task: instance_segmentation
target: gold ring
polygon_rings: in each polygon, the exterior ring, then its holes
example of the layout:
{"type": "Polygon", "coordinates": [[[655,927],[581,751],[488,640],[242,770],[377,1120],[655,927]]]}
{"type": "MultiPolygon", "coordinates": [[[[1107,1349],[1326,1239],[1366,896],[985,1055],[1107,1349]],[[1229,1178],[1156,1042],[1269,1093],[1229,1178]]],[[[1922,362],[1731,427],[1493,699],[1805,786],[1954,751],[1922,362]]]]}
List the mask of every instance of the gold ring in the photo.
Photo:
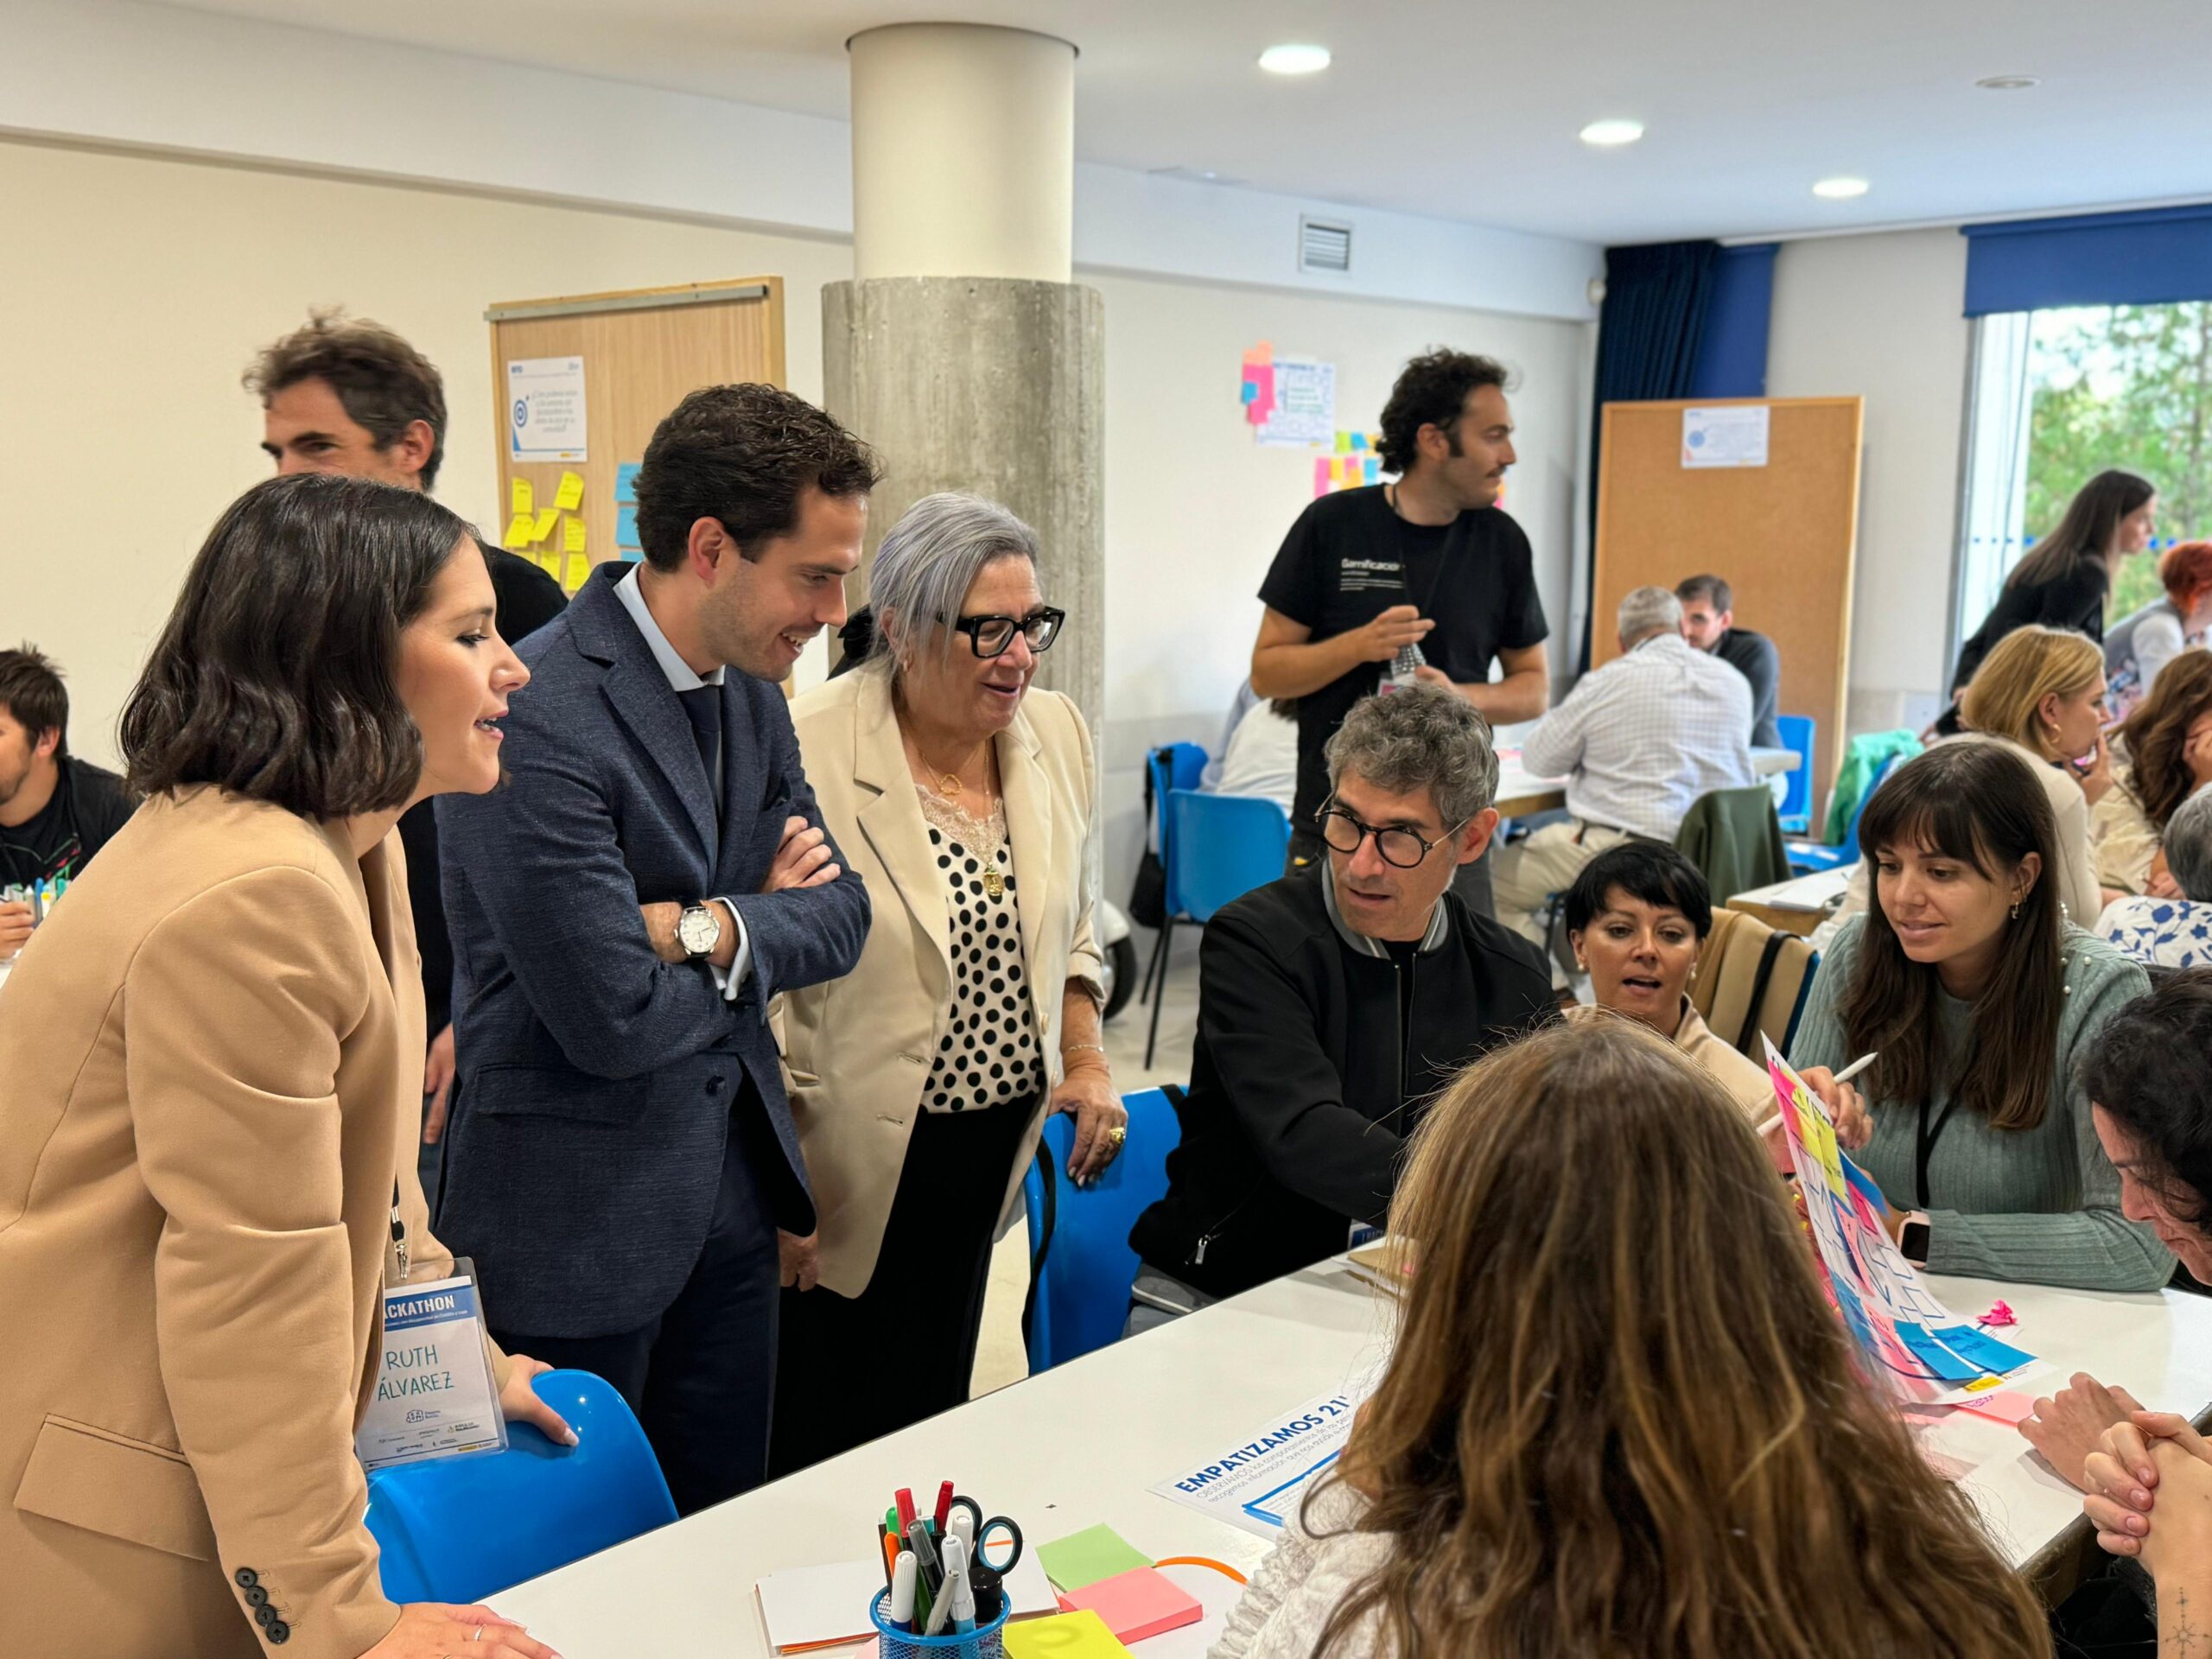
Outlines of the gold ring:
{"type": "Polygon", "coordinates": [[[1116,1126],[1109,1131],[1109,1138],[1117,1148],[1122,1146],[1128,1137],[1128,1130],[1126,1125],[1116,1126]]]}

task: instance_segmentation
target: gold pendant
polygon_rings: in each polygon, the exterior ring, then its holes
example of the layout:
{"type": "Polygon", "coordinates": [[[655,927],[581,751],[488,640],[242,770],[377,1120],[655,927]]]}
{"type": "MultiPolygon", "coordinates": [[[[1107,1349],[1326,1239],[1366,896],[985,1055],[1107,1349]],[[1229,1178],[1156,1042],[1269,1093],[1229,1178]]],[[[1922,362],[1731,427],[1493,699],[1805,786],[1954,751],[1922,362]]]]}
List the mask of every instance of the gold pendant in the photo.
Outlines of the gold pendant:
{"type": "Polygon", "coordinates": [[[941,796],[949,800],[957,800],[963,793],[964,785],[957,773],[945,772],[940,775],[937,787],[941,796]]]}
{"type": "Polygon", "coordinates": [[[982,880],[988,897],[995,901],[1003,898],[1005,887],[1003,876],[995,863],[986,863],[982,872],[982,880]]]}

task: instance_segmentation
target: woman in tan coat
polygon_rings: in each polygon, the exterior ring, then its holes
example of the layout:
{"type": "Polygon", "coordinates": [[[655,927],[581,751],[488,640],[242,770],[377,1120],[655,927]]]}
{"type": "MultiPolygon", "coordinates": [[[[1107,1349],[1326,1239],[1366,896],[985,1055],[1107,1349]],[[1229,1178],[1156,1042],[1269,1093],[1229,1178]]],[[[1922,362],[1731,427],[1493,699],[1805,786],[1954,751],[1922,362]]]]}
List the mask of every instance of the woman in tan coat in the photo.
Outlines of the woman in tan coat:
{"type": "MultiPolygon", "coordinates": [[[[482,1608],[394,1605],[382,1596],[353,1432],[376,1381],[382,1289],[398,1275],[438,1277],[450,1261],[429,1232],[413,1154],[422,1108],[423,1008],[396,817],[429,794],[493,787],[506,697],[528,675],[493,629],[493,589],[465,524],[423,496],[353,479],[316,475],[274,480],[242,496],[210,534],[124,714],[122,737],[133,784],[148,799],[24,949],[0,1002],[0,1653],[40,1659],[235,1659],[282,1649],[287,1659],[434,1659],[448,1652],[538,1659],[550,1650],[482,1608]]],[[[505,1414],[568,1434],[528,1386],[536,1363],[497,1358],[505,1414]]]]}
{"type": "Polygon", "coordinates": [[[772,1470],[791,1471],[966,1400],[992,1243],[1015,1204],[1047,1110],[1073,1113],[1077,1132],[1069,1179],[1088,1181],[1119,1152],[1125,1119],[1099,1044],[1099,968],[1086,859],[1095,779],[1088,728],[1071,701],[1030,683],[1064,617],[1042,601],[1034,533],[1010,512],[976,497],[944,493],[918,501],[887,533],[870,572],[877,632],[867,664],[797,699],[793,721],[826,826],[872,896],[872,926],[860,961],[849,977],[787,995],[777,1010],[793,1109],[818,1213],[818,1287],[805,1274],[783,1306],[772,1470]]]}

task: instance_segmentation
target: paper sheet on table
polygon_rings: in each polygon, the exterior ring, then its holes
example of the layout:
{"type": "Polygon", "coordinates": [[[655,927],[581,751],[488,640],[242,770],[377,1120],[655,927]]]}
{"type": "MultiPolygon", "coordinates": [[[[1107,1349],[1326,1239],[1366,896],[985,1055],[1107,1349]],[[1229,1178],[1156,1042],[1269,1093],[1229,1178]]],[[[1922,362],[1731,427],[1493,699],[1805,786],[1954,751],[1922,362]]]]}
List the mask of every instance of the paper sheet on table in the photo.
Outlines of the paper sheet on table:
{"type": "Polygon", "coordinates": [[[1377,1376],[1311,1401],[1277,1418],[1246,1443],[1224,1448],[1194,1468],[1151,1486],[1151,1491],[1222,1522],[1262,1537],[1275,1538],[1308,1486],[1327,1471],[1347,1441],[1356,1410],[1374,1388],[1377,1376]]]}
{"type": "Polygon", "coordinates": [[[1803,1205],[1827,1288],[1868,1373],[1881,1379],[1899,1399],[1924,1403],[1958,1403],[1999,1389],[2002,1377],[2033,1364],[2035,1357],[1991,1337],[1944,1306],[1890,1239],[1880,1221],[1885,1200],[1875,1183],[1842,1153],[1825,1107],[1765,1039],[1762,1039],[1803,1205]]]}
{"type": "Polygon", "coordinates": [[[791,1569],[771,1574],[759,1581],[757,1591],[771,1645],[779,1650],[865,1639],[874,1630],[868,1610],[874,1594],[884,1587],[881,1557],[872,1562],[863,1560],[791,1569]]]}
{"type": "Polygon", "coordinates": [[[1834,906],[1847,892],[1857,865],[1853,864],[1796,877],[1756,893],[1757,902],[1774,908],[1821,912],[1834,906]]]}

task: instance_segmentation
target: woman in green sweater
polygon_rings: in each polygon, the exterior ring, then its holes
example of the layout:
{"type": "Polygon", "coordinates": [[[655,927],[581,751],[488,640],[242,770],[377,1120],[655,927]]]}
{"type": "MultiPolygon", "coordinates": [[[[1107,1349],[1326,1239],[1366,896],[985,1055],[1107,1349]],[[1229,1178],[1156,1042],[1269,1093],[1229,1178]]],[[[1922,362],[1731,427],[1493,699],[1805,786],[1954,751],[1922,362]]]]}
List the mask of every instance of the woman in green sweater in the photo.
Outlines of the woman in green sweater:
{"type": "Polygon", "coordinates": [[[2143,969],[2104,942],[2063,920],[2049,874],[2056,868],[2055,822],[2043,788],[2024,761],[2001,745],[1942,744],[1898,769],[1866,806],[1859,837],[1874,874],[1875,906],[1846,926],[1822,962],[1793,1046],[1792,1061],[1834,1113],[1856,1112],[1859,1091],[1832,1076],[1862,1054],[1880,1055],[1866,1082],[1872,1131],[1856,1157],[1890,1200],[1889,1230],[1906,1255],[1935,1272],[2103,1290],[2151,1290],[2167,1281],[2174,1259],[2152,1230],[2120,1214],[2120,1179],[2101,1147],[2075,1067],[2078,1052],[2112,1015],[2149,988],[2143,969]]]}

